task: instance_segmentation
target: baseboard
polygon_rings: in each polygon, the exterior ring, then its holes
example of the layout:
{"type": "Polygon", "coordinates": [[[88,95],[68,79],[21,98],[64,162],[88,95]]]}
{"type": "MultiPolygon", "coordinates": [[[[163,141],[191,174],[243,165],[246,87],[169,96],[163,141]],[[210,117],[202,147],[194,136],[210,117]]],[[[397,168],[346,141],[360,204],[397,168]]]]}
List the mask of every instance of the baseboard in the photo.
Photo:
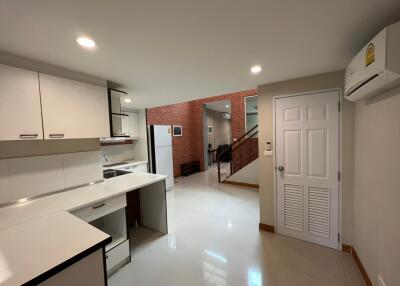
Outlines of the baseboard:
{"type": "Polygon", "coordinates": [[[372,286],[372,283],[361,261],[354,247],[350,246],[351,245],[342,244],[342,251],[344,252],[351,253],[353,259],[359,269],[360,272],[367,286],[372,286]]]}
{"type": "Polygon", "coordinates": [[[230,181],[224,180],[222,183],[228,184],[241,186],[255,188],[259,189],[259,185],[257,184],[242,183],[240,182],[230,181]]]}
{"type": "Polygon", "coordinates": [[[372,283],[363,265],[362,264],[360,259],[355,249],[353,247],[351,252],[353,259],[357,265],[362,275],[367,286],[372,286],[372,283]]]}
{"type": "Polygon", "coordinates": [[[352,246],[344,244],[342,244],[342,252],[350,253],[351,255],[352,251],[352,246]]]}
{"type": "Polygon", "coordinates": [[[274,226],[269,225],[261,223],[259,223],[259,230],[266,231],[266,232],[275,233],[275,229],[274,226]]]}

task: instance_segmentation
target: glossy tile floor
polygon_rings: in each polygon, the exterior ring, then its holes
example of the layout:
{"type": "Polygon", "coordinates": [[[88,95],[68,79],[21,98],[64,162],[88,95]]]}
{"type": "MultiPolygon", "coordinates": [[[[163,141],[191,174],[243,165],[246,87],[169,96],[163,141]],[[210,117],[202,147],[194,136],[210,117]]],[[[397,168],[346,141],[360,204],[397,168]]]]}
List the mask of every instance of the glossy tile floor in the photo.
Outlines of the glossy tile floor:
{"type": "Polygon", "coordinates": [[[175,190],[167,194],[170,235],[163,235],[145,228],[132,229],[131,237],[133,237],[132,262],[121,269],[110,278],[109,286],[131,285],[140,286],[159,286],[164,285],[185,286],[208,285],[222,286],[237,285],[259,286],[264,285],[328,286],[341,285],[352,286],[363,285],[361,277],[350,256],[333,250],[290,238],[258,231],[259,212],[258,192],[252,189],[214,183],[215,179],[210,177],[205,173],[199,173],[186,178],[177,178],[175,190]]]}

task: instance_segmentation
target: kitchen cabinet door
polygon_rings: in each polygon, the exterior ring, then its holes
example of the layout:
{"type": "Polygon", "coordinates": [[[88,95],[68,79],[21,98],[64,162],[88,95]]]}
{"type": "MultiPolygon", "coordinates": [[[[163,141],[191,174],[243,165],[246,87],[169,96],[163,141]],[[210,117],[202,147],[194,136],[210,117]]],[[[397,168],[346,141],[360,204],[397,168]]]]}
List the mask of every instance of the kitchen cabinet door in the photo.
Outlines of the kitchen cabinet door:
{"type": "Polygon", "coordinates": [[[103,286],[107,285],[105,270],[104,264],[105,264],[104,258],[103,249],[100,249],[86,256],[59,272],[57,272],[52,276],[38,285],[41,286],[61,286],[82,285],[99,286],[103,286]]]}
{"type": "Polygon", "coordinates": [[[134,137],[135,138],[140,136],[139,131],[139,113],[133,112],[125,112],[123,113],[129,116],[123,116],[122,119],[122,123],[123,133],[125,133],[129,135],[130,137],[134,137]]]}
{"type": "Polygon", "coordinates": [[[64,139],[91,138],[110,137],[108,106],[108,102],[107,89],[104,87],[57,77],[40,73],[39,76],[42,104],[44,135],[44,139],[64,139]]]}
{"type": "Polygon", "coordinates": [[[39,88],[38,73],[5,65],[0,65],[0,118],[1,126],[0,140],[28,140],[43,139],[42,121],[39,88]]]}

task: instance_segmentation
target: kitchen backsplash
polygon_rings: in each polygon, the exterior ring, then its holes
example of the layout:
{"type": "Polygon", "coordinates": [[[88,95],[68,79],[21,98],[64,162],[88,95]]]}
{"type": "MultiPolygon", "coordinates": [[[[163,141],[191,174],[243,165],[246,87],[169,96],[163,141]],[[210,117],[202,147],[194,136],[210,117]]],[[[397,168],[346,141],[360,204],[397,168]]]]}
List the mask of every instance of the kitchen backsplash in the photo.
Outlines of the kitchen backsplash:
{"type": "Polygon", "coordinates": [[[92,151],[88,152],[83,152],[62,154],[6,159],[0,160],[0,204],[2,204],[25,198],[29,198],[68,188],[102,180],[103,176],[100,155],[100,151],[92,151]]]}
{"type": "Polygon", "coordinates": [[[112,163],[119,162],[126,160],[131,160],[135,159],[134,144],[127,144],[125,145],[117,145],[103,146],[101,147],[102,157],[102,161],[103,165],[112,163]]]}

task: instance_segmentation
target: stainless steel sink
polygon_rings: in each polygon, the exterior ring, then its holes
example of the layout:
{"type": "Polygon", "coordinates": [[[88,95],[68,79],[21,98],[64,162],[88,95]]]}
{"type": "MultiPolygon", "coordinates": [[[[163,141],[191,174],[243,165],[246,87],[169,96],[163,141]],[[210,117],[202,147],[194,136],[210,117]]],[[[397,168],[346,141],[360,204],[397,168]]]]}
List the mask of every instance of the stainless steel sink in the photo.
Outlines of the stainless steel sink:
{"type": "Polygon", "coordinates": [[[115,163],[104,165],[104,167],[110,167],[126,164],[128,164],[128,162],[119,162],[115,163]]]}
{"type": "Polygon", "coordinates": [[[108,179],[110,178],[119,176],[132,173],[133,172],[119,170],[109,169],[105,169],[107,170],[103,170],[103,177],[104,179],[108,179]]]}

